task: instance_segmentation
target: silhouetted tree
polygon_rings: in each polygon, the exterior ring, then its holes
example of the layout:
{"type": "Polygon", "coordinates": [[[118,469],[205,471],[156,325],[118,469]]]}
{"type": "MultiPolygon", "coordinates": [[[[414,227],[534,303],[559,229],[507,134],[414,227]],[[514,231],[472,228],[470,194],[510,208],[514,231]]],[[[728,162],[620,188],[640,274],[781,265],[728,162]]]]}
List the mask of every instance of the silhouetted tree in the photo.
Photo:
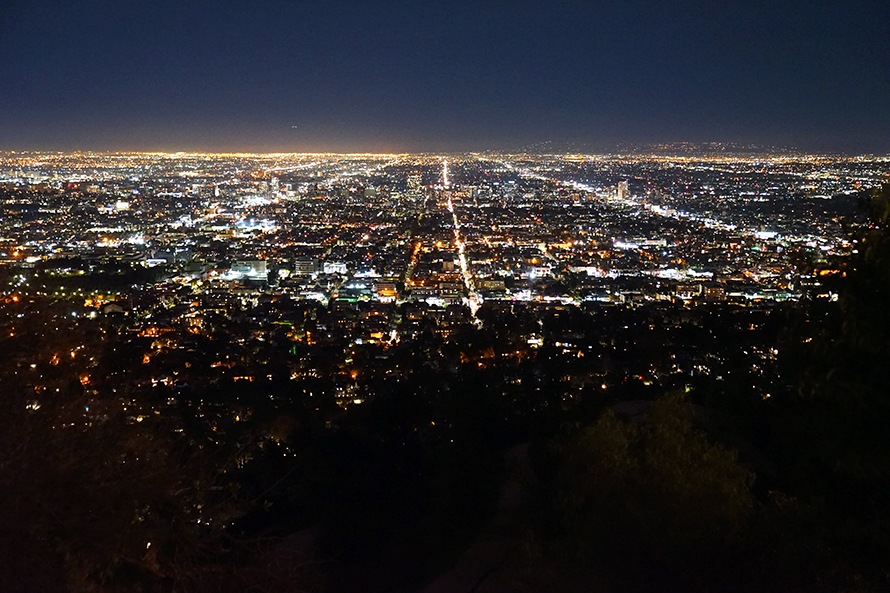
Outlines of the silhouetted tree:
{"type": "Polygon", "coordinates": [[[734,582],[741,570],[745,539],[755,508],[751,487],[754,474],[738,462],[734,451],[710,442],[705,434],[693,426],[691,408],[683,392],[674,392],[652,402],[645,419],[639,423],[620,420],[611,409],[573,439],[558,448],[555,460],[557,471],[548,515],[559,519],[540,531],[544,557],[549,558],[550,568],[573,587],[595,587],[610,583],[618,590],[697,590],[720,588],[734,582]]]}
{"type": "Polygon", "coordinates": [[[784,376],[795,384],[792,391],[774,403],[771,416],[774,434],[774,481],[820,522],[811,526],[810,538],[816,538],[823,555],[819,560],[827,578],[863,580],[887,586],[890,554],[890,366],[887,362],[890,343],[890,184],[874,191],[865,205],[869,212],[869,219],[853,234],[855,253],[834,264],[837,273],[824,275],[826,288],[838,296],[835,302],[815,301],[803,307],[798,325],[788,332],[784,349],[784,376]]]}

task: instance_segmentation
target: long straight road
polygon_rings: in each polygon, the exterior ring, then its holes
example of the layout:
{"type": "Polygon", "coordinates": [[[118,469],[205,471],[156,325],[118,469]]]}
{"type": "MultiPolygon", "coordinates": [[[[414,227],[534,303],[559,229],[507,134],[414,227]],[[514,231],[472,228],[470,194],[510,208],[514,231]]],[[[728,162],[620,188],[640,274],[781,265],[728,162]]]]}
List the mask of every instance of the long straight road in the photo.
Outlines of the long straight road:
{"type": "Polygon", "coordinates": [[[443,186],[445,188],[447,199],[447,207],[452,216],[453,222],[454,240],[458,250],[460,267],[467,294],[466,300],[469,307],[474,318],[476,318],[476,313],[481,306],[483,300],[480,294],[476,291],[472,274],[470,273],[465,251],[465,244],[461,237],[460,224],[455,211],[452,196],[448,190],[450,183],[448,177],[448,166],[447,159],[443,159],[443,168],[442,172],[443,186]]]}

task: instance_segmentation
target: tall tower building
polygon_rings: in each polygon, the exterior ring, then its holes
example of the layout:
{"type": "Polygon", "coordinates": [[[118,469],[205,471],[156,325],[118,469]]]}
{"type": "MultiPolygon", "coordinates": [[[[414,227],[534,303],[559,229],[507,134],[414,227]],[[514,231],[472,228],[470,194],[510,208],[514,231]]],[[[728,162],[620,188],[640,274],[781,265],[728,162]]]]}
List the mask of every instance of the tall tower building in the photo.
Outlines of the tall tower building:
{"type": "Polygon", "coordinates": [[[625,200],[628,196],[628,185],[627,181],[622,181],[618,183],[617,190],[617,198],[620,200],[625,200]]]}
{"type": "Polygon", "coordinates": [[[407,176],[408,196],[414,198],[418,198],[422,196],[422,176],[418,173],[412,173],[407,176]]]}

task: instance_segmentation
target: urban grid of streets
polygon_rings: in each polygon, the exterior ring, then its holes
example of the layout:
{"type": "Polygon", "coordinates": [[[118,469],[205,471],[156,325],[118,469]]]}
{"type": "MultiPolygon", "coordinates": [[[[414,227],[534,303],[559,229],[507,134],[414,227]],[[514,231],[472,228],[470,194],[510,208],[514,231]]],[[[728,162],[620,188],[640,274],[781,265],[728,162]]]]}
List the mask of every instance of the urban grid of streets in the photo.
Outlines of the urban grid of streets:
{"type": "MultiPolygon", "coordinates": [[[[484,301],[585,302],[632,303],[697,298],[736,302],[795,299],[819,285],[819,277],[796,266],[802,256],[819,263],[853,250],[842,223],[856,220],[855,194],[888,178],[887,158],[716,154],[712,154],[703,156],[465,155],[269,155],[5,153],[0,160],[0,182],[9,190],[4,198],[7,214],[0,223],[0,257],[5,264],[26,269],[40,262],[116,260],[165,271],[161,281],[191,287],[199,293],[234,287],[245,302],[272,291],[299,299],[429,303],[432,307],[464,303],[474,316],[484,301]]],[[[122,295],[87,295],[95,306],[122,295]]]]}
{"type": "MultiPolygon", "coordinates": [[[[35,392],[34,407],[54,388],[48,380],[61,360],[70,360],[87,391],[176,388],[207,382],[331,380],[330,392],[341,406],[373,398],[378,380],[410,374],[397,353],[437,341],[461,340],[480,327],[497,340],[497,349],[462,353],[449,363],[429,349],[429,365],[488,365],[523,360],[584,361],[582,375],[562,374],[567,397],[591,385],[604,389],[634,379],[649,384],[674,376],[726,378],[728,366],[745,369],[756,392],[767,398],[775,384],[775,312],[801,298],[835,299],[825,279],[837,273],[838,260],[857,249],[848,232],[862,219],[859,196],[888,179],[888,158],[725,154],[697,156],[475,155],[272,155],[4,153],[0,159],[0,196],[5,210],[0,225],[0,296],[6,303],[0,334],[35,392]],[[117,334],[141,363],[96,381],[98,352],[117,334]],[[200,365],[191,358],[205,349],[207,359],[200,365]],[[103,333],[110,319],[120,333],[103,333]]],[[[152,411],[123,398],[134,421],[152,411]]]]}

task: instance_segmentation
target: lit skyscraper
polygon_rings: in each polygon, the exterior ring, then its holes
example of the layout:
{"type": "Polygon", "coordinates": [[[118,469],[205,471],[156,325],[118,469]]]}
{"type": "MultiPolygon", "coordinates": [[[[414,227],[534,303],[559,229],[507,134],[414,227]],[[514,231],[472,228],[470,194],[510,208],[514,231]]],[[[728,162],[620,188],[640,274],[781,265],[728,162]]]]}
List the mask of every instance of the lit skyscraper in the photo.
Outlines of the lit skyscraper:
{"type": "Polygon", "coordinates": [[[628,196],[628,185],[627,181],[622,181],[618,183],[617,190],[617,198],[620,200],[625,200],[628,196]]]}

